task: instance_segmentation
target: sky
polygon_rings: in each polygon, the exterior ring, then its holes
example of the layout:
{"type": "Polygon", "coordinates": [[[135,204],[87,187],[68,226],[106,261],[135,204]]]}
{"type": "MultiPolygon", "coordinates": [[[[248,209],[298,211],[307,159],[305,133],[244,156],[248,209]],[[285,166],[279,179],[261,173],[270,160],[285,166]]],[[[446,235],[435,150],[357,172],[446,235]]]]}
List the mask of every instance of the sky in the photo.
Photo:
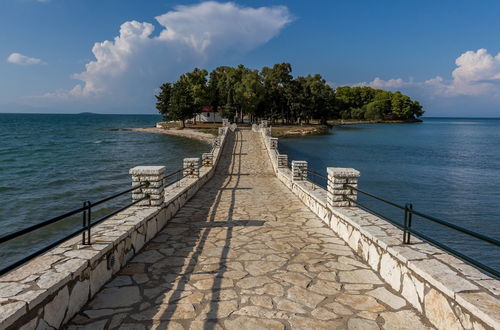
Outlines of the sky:
{"type": "Polygon", "coordinates": [[[291,62],[295,76],[319,73],[333,86],[369,86],[402,92],[421,102],[428,116],[469,117],[500,117],[500,1],[431,0],[377,1],[286,0],[218,2],[211,1],[123,0],[0,0],[0,112],[71,113],[81,112],[155,114],[154,95],[160,83],[177,80],[178,75],[199,66],[210,70],[220,65],[244,65],[253,69],[284,62],[291,62]]]}

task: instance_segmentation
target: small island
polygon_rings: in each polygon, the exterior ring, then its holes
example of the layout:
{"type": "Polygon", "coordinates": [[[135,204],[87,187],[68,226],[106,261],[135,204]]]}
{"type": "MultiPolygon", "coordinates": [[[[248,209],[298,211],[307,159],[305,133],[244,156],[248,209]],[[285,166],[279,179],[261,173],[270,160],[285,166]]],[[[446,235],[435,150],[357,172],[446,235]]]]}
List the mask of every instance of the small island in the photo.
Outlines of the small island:
{"type": "Polygon", "coordinates": [[[260,71],[247,68],[242,65],[236,67],[222,66],[216,68],[209,74],[207,70],[196,68],[191,72],[183,73],[177,81],[162,83],[156,96],[156,107],[166,122],[159,126],[164,128],[199,129],[210,133],[216,118],[228,118],[240,125],[255,123],[265,118],[276,129],[276,135],[281,137],[288,136],[318,134],[326,133],[331,125],[358,123],[399,123],[418,122],[424,111],[419,102],[398,91],[394,92],[368,87],[341,86],[333,89],[320,74],[293,77],[291,63],[280,63],[270,67],[263,67],[260,71]],[[213,113],[211,121],[196,120],[203,113],[213,113]]]}

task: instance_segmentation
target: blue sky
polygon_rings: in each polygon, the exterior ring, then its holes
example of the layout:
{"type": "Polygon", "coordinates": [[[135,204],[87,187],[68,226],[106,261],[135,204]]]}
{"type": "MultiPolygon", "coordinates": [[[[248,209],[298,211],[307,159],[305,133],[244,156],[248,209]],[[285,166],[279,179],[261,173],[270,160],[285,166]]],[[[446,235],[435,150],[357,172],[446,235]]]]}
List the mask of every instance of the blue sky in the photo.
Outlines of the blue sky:
{"type": "Polygon", "coordinates": [[[229,3],[222,2],[137,0],[0,0],[0,112],[55,112],[154,113],[154,91],[160,82],[175,80],[178,74],[198,66],[211,69],[219,65],[235,65],[241,63],[249,67],[258,68],[280,62],[292,62],[295,76],[319,72],[332,85],[366,85],[393,90],[400,90],[421,101],[430,116],[500,116],[500,38],[499,1],[284,1],[240,1],[229,3]]]}

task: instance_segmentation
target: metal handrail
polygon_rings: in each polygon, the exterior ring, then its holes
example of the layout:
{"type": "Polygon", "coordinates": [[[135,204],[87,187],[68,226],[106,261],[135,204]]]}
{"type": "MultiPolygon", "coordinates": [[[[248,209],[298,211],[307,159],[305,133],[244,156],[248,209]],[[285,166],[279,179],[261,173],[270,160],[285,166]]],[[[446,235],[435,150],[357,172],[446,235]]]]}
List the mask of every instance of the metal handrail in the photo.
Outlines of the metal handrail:
{"type": "MultiPolygon", "coordinates": [[[[85,206],[68,212],[50,219],[31,226],[1,237],[0,238],[0,244],[1,244],[16,238],[31,232],[35,230],[46,226],[64,219],[71,216],[79,213],[84,211],[89,208],[85,206]]],[[[91,204],[91,207],[99,205],[105,202],[130,192],[139,188],[148,186],[150,182],[144,182],[144,183],[108,197],[91,204]]]]}
{"type": "Polygon", "coordinates": [[[365,210],[389,222],[403,231],[403,244],[410,244],[410,234],[411,234],[440,248],[478,268],[492,275],[497,278],[500,278],[500,271],[490,267],[442,243],[434,239],[423,233],[412,228],[412,215],[415,215],[463,233],[480,240],[498,247],[500,246],[500,241],[495,239],[453,224],[449,222],[436,218],[414,210],[411,204],[406,204],[404,207],[400,205],[379,197],[348,184],[344,184],[344,187],[354,190],[360,193],[397,208],[405,211],[404,221],[403,225],[385,216],[369,207],[365,204],[360,202],[356,199],[346,196],[345,199],[355,204],[365,210]]]}
{"type": "MultiPolygon", "coordinates": [[[[436,218],[411,209],[407,212],[416,215],[434,222],[445,226],[461,232],[468,235],[497,246],[500,246],[500,241],[481,234],[467,229],[453,224],[449,222],[442,220],[436,218]]],[[[345,184],[345,186],[363,194],[371,197],[395,207],[405,210],[406,208],[381,198],[374,195],[361,190],[349,184],[345,184]]]]}
{"type": "MultiPolygon", "coordinates": [[[[0,270],[0,276],[18,267],[34,258],[64,242],[65,241],[81,233],[83,233],[89,229],[88,227],[83,226],[67,235],[34,252],[23,258],[1,269],[0,270]]],[[[146,196],[141,199],[135,201],[107,215],[102,217],[89,225],[92,227],[114,215],[134,205],[147,198],[149,196],[146,196]]],[[[86,209],[85,207],[80,209],[86,209]]]]}
{"type": "Polygon", "coordinates": [[[307,170],[308,173],[321,178],[327,180],[328,180],[328,177],[312,170],[308,169],[307,170]]]}

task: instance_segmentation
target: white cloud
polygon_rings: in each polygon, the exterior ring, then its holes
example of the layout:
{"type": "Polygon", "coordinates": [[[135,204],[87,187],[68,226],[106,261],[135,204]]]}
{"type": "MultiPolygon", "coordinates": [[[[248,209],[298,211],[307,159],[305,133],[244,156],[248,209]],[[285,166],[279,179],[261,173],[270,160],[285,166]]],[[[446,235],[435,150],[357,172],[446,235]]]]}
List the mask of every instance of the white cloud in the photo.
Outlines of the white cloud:
{"type": "Polygon", "coordinates": [[[21,65],[34,65],[47,64],[41,60],[41,59],[29,57],[21,54],[19,53],[11,53],[7,58],[7,62],[14,64],[21,65]]]}
{"type": "Polygon", "coordinates": [[[121,25],[119,35],[112,40],[96,43],[92,50],[96,59],[86,64],[85,71],[72,76],[82,82],[70,90],[44,94],[46,99],[67,101],[76,98],[80,100],[107,100],[111,102],[136,103],[144,106],[152,104],[154,90],[162,82],[176,79],[179,74],[205,64],[212,60],[222,58],[226,55],[249,51],[267,42],[278,34],[292,19],[288,9],[283,6],[252,8],[238,6],[233,3],[220,3],[211,1],[189,6],[178,6],[173,10],[155,18],[162,28],[155,37],[153,24],[147,22],[127,21],[121,25]]]}
{"type": "Polygon", "coordinates": [[[384,80],[377,77],[370,82],[365,82],[354,84],[358,86],[370,86],[376,88],[396,89],[403,88],[415,88],[423,90],[426,94],[434,96],[454,97],[459,96],[481,96],[485,95],[494,96],[500,96],[500,53],[495,55],[489,54],[486,49],[479,49],[476,51],[468,51],[462,54],[455,60],[456,68],[452,71],[450,80],[439,76],[421,82],[417,82],[412,79],[406,81],[400,78],[394,79],[384,80]]]}
{"type": "Polygon", "coordinates": [[[363,82],[355,84],[355,86],[369,86],[374,88],[389,89],[395,89],[399,88],[413,84],[413,79],[411,79],[407,81],[405,81],[401,78],[394,79],[384,80],[378,77],[376,77],[370,82],[363,82]]]}

